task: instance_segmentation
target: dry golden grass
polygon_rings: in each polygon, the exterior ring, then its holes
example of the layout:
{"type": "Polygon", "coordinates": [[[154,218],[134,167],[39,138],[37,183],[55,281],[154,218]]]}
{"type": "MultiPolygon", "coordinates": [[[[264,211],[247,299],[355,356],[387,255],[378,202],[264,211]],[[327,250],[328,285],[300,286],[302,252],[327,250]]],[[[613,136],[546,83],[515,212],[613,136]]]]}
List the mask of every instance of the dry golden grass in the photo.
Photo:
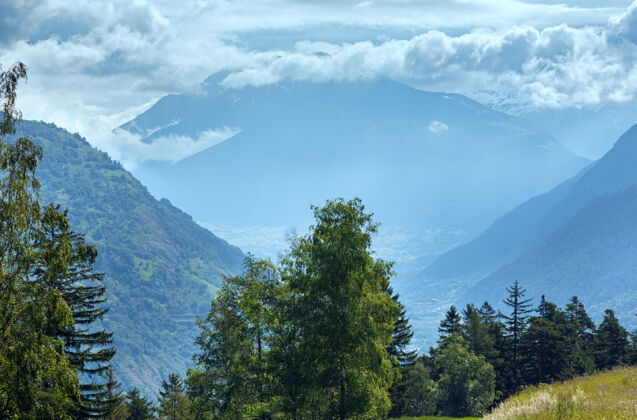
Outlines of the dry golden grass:
{"type": "Polygon", "coordinates": [[[608,372],[577,378],[569,381],[527,389],[508,399],[495,408],[485,419],[491,420],[518,419],[522,420],[551,419],[591,419],[600,420],[621,419],[633,420],[637,419],[637,367],[619,368],[608,372]]]}

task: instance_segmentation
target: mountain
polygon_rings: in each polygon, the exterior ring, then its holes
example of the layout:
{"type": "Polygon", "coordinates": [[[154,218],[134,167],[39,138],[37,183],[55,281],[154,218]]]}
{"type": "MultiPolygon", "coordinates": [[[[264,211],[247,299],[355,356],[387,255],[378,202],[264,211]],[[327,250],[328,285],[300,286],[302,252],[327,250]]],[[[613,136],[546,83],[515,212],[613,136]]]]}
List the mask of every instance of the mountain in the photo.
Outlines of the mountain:
{"type": "Polygon", "coordinates": [[[460,302],[471,301],[477,303],[487,300],[497,303],[504,297],[504,290],[513,280],[517,280],[536,298],[543,294],[563,305],[572,295],[578,295],[593,315],[600,316],[605,308],[613,308],[627,325],[634,325],[634,312],[637,305],[637,228],[637,166],[633,163],[637,153],[637,124],[622,135],[610,151],[575,177],[547,193],[527,201],[499,219],[488,229],[474,240],[439,257],[424,273],[423,277],[435,282],[463,280],[466,290],[460,302]]]}
{"type": "Polygon", "coordinates": [[[197,221],[238,226],[302,226],[310,220],[309,204],[319,204],[329,198],[359,196],[384,226],[399,226],[409,229],[458,229],[471,233],[481,231],[497,214],[577,173],[589,162],[576,155],[551,136],[526,127],[514,117],[495,111],[461,95],[421,91],[391,80],[317,83],[288,81],[273,85],[228,90],[220,85],[223,74],[208,78],[198,94],[167,95],[145,112],[121,127],[150,143],[186,137],[197,139],[207,132],[228,127],[240,132],[224,141],[174,164],[151,162],[142,165],[134,171],[156,196],[164,196],[189,212],[197,221]]]}
{"type": "Polygon", "coordinates": [[[243,258],[242,252],[193,222],[192,218],[165,200],[157,201],[140,182],[107,155],[90,146],[86,140],[53,125],[40,122],[21,121],[16,135],[30,137],[43,148],[44,156],[36,174],[42,185],[40,196],[42,203],[56,202],[68,209],[73,229],[86,235],[89,241],[97,246],[99,254],[96,270],[106,272],[107,295],[110,308],[103,325],[113,331],[117,353],[114,359],[117,377],[129,387],[136,386],[152,397],[162,380],[171,372],[183,373],[191,363],[196,332],[195,317],[207,313],[213,295],[223,276],[239,271],[243,258]]]}

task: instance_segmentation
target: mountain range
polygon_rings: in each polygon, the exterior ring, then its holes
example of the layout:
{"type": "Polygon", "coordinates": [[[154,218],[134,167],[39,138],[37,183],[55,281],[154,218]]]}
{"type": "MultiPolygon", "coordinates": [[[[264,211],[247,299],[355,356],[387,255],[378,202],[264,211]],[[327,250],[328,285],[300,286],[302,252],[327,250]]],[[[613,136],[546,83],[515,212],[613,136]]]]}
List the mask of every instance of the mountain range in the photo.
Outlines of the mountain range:
{"type": "Polygon", "coordinates": [[[83,138],[51,124],[31,121],[21,121],[16,136],[29,136],[43,148],[43,160],[35,173],[42,185],[40,193],[41,203],[58,203],[68,210],[72,228],[97,246],[99,254],[95,270],[105,272],[109,310],[102,325],[113,332],[117,350],[113,363],[118,377],[129,389],[135,386],[153,398],[162,380],[172,372],[183,373],[191,363],[196,332],[195,317],[206,314],[222,276],[239,272],[243,259],[242,251],[220,239],[194,222],[191,217],[174,206],[167,200],[156,200],[139,181],[106,154],[94,148],[83,138]]]}
{"type": "Polygon", "coordinates": [[[133,171],[156,197],[166,197],[204,223],[232,225],[304,227],[310,220],[309,204],[319,205],[329,198],[358,196],[385,226],[409,229],[459,229],[471,235],[484,229],[493,218],[531,196],[542,192],[578,172],[589,161],[576,155],[552,136],[524,125],[517,118],[493,110],[462,95],[421,91],[401,83],[385,79],[368,81],[322,83],[287,81],[272,85],[236,89],[224,88],[222,74],[209,77],[197,94],[166,95],[149,109],[121,127],[150,143],[186,136],[195,140],[210,130],[229,128],[238,133],[228,139],[176,163],[146,162],[133,171]]]}
{"type": "Polygon", "coordinates": [[[575,176],[547,193],[530,199],[498,219],[484,232],[473,240],[442,255],[421,274],[425,282],[461,284],[464,291],[455,295],[459,304],[467,302],[480,303],[486,299],[498,305],[505,296],[505,288],[515,280],[519,281],[531,297],[538,299],[543,293],[563,306],[572,295],[577,295],[598,321],[606,308],[614,308],[621,322],[630,327],[636,327],[635,316],[637,305],[637,166],[634,162],[637,155],[637,124],[621,136],[610,151],[575,176]]]}

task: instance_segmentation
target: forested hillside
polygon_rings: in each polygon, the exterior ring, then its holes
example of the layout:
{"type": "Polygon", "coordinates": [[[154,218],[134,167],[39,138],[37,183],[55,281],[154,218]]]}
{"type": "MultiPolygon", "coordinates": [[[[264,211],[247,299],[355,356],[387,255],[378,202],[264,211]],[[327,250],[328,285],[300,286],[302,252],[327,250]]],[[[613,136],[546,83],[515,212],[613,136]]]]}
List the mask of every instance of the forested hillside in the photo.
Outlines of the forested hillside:
{"type": "Polygon", "coordinates": [[[110,310],[104,322],[105,327],[115,332],[115,345],[118,352],[114,360],[117,376],[129,387],[135,386],[154,394],[163,376],[172,371],[184,371],[191,362],[196,332],[195,317],[205,313],[223,276],[239,270],[243,259],[243,253],[195,223],[192,218],[165,200],[156,201],[140,182],[105,154],[91,147],[86,140],[51,124],[23,120],[17,127],[17,136],[29,136],[43,148],[43,160],[35,173],[42,184],[41,201],[58,203],[69,210],[69,217],[75,231],[86,234],[87,240],[97,246],[99,253],[96,269],[106,273],[105,281],[110,310]]]}

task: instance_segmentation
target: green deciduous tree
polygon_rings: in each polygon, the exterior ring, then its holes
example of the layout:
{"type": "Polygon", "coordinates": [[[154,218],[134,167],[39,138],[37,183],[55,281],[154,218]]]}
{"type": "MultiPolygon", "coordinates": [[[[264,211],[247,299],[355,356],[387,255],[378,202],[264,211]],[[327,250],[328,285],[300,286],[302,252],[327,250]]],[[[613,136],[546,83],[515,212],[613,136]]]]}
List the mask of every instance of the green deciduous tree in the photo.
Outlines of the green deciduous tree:
{"type": "MultiPolygon", "coordinates": [[[[5,142],[6,136],[14,133],[15,119],[19,118],[19,114],[15,109],[15,91],[19,80],[26,77],[26,68],[20,62],[5,72],[0,72],[0,99],[2,103],[0,130],[0,237],[0,417],[10,419],[69,418],[75,402],[79,397],[78,375],[65,356],[64,343],[53,333],[57,330],[74,327],[72,313],[60,292],[41,276],[34,275],[34,268],[38,259],[38,250],[35,243],[40,232],[41,212],[38,200],[39,184],[35,176],[36,167],[42,156],[42,150],[27,138],[18,138],[12,143],[5,142]]],[[[63,269],[69,264],[58,254],[54,263],[63,269]]]]}
{"type": "Polygon", "coordinates": [[[285,269],[288,273],[290,291],[296,298],[299,306],[300,348],[306,358],[306,372],[313,374],[309,378],[313,393],[319,397],[317,408],[321,416],[343,419],[354,417],[383,417],[389,411],[390,405],[388,390],[397,377],[397,361],[388,355],[387,347],[392,343],[392,334],[401,309],[387,293],[392,265],[382,260],[374,259],[370,250],[372,235],[376,233],[377,227],[359,199],[348,201],[338,199],[314,210],[315,224],[308,235],[298,239],[287,257],[285,269]]]}
{"type": "Polygon", "coordinates": [[[461,337],[457,335],[450,335],[443,344],[438,358],[441,374],[438,382],[439,404],[440,412],[445,415],[456,416],[479,416],[485,413],[493,403],[495,396],[495,373],[493,367],[481,356],[477,356],[467,349],[461,337]]]}

